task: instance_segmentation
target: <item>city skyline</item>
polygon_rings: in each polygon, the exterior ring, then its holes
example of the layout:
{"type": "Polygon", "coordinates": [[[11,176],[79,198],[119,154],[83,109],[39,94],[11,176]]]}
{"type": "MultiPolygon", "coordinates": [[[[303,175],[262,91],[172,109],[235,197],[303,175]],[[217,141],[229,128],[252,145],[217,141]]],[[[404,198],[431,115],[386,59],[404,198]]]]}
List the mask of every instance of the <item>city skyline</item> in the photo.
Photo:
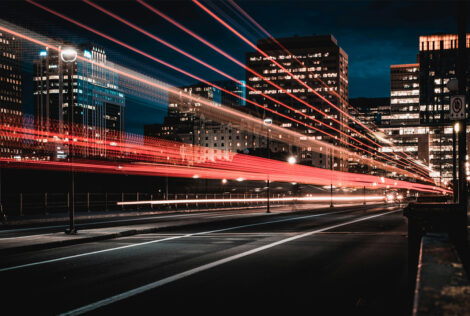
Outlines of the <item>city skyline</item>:
{"type": "MultiPolygon", "coordinates": [[[[362,1],[358,3],[340,2],[302,1],[295,5],[287,5],[283,2],[255,1],[242,1],[239,5],[251,14],[267,10],[265,14],[254,15],[260,24],[275,37],[306,36],[314,34],[321,35],[332,34],[350,57],[350,97],[382,97],[388,95],[390,84],[388,76],[388,67],[393,64],[402,64],[415,58],[418,36],[440,32],[453,33],[452,15],[443,13],[452,12],[453,2],[434,1],[420,8],[421,1],[397,3],[384,1],[362,1]],[[282,6],[282,15],[272,8],[282,6]],[[424,13],[412,16],[418,7],[424,13]]],[[[0,1],[0,17],[20,25],[27,23],[34,30],[80,43],[89,39],[106,47],[112,60],[119,63],[124,50],[113,44],[41,10],[26,2],[12,1],[0,1]],[[54,25],[61,25],[59,31],[54,25]]],[[[111,4],[105,0],[97,3],[121,16],[125,17],[147,30],[187,49],[189,44],[203,60],[208,58],[222,65],[238,78],[245,77],[242,70],[225,61],[182,33],[165,21],[147,10],[136,2],[125,1],[111,4]]],[[[201,10],[188,1],[178,1],[174,4],[169,1],[148,2],[177,20],[185,19],[183,24],[192,29],[197,28],[199,33],[209,40],[220,45],[227,37],[233,40],[223,42],[222,47],[233,54],[237,59],[242,60],[245,53],[252,51],[248,46],[226,33],[223,28],[206,18],[201,10]]],[[[111,35],[116,36],[115,32],[125,26],[80,1],[68,1],[66,7],[59,1],[44,1],[43,3],[56,10],[111,35]]],[[[187,62],[185,58],[157,44],[153,45],[143,36],[126,27],[129,32],[121,33],[118,37],[142,49],[153,51],[158,48],[158,55],[167,60],[170,56],[177,59],[180,66],[187,62]]],[[[160,75],[168,83],[182,86],[197,83],[173,73],[167,74],[166,69],[153,64],[147,66],[151,75],[160,75]]],[[[236,23],[244,30],[248,30],[248,38],[255,43],[264,36],[255,32],[244,23],[236,23]]],[[[132,61],[135,67],[141,66],[147,62],[140,56],[127,52],[127,61],[132,61]]],[[[221,77],[202,68],[195,68],[210,81],[221,80],[221,77]]],[[[226,8],[223,3],[215,3],[222,8],[226,8]]]]}
{"type": "Polygon", "coordinates": [[[467,1],[311,0],[0,0],[0,274],[6,290],[2,292],[5,309],[19,315],[42,314],[65,315],[138,315],[158,312],[219,314],[232,313],[350,315],[467,315],[470,310],[470,238],[469,205],[470,162],[467,149],[470,144],[470,36],[467,25],[470,6],[467,1]]]}

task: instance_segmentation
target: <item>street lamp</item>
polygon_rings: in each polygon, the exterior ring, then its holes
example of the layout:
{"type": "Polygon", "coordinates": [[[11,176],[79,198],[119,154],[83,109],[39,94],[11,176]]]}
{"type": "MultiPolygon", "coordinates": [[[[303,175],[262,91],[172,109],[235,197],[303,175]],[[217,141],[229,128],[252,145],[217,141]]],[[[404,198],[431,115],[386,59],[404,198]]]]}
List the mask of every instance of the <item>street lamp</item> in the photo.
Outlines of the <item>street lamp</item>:
{"type": "Polygon", "coordinates": [[[69,227],[65,231],[66,234],[76,234],[77,230],[75,226],[74,218],[75,208],[75,193],[74,180],[73,155],[73,125],[74,121],[73,117],[74,111],[73,86],[73,65],[77,58],[77,51],[72,48],[66,48],[60,51],[60,55],[61,59],[65,64],[67,70],[68,82],[68,121],[69,125],[68,127],[69,150],[69,154],[68,159],[70,163],[71,169],[71,183],[70,198],[69,221],[69,227]]]}
{"type": "Polygon", "coordinates": [[[287,162],[292,165],[296,164],[296,158],[294,156],[290,156],[289,158],[288,156],[287,162]]]}
{"type": "Polygon", "coordinates": [[[330,207],[334,207],[333,200],[333,185],[332,181],[333,173],[333,150],[331,147],[330,154],[330,168],[331,176],[330,189],[330,207]]]}
{"type": "MultiPolygon", "coordinates": [[[[267,158],[270,159],[270,128],[268,128],[272,125],[272,121],[273,122],[271,118],[265,118],[263,122],[264,124],[267,128],[267,146],[266,144],[267,152],[267,158]]],[[[270,178],[269,173],[268,171],[267,178],[267,213],[270,213],[270,178]]]]}

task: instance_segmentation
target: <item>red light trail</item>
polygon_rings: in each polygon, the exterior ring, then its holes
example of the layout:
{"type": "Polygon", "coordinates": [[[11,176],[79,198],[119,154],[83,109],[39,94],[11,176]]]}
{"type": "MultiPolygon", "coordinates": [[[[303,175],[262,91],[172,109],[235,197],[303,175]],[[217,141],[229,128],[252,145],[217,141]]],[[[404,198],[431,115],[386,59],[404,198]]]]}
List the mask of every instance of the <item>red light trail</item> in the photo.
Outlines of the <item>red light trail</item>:
{"type": "MultiPolygon", "coordinates": [[[[205,83],[252,104],[288,119],[294,121],[294,119],[249,100],[223,88],[170,64],[131,46],[126,44],[103,33],[95,30],[81,23],[37,3],[31,0],[25,0],[28,2],[83,28],[118,44],[168,67],[174,70],[182,73],[190,77],[205,83]]],[[[175,50],[189,58],[228,78],[240,84],[243,84],[238,80],[184,51],[146,31],[123,19],[103,8],[87,0],[82,0],[86,3],[109,15],[157,41],[175,50]]],[[[362,142],[348,134],[307,115],[296,109],[291,107],[286,104],[263,93],[259,93],[263,96],[285,107],[294,112],[303,116],[339,133],[344,136],[353,140],[362,145],[375,151],[381,155],[391,159],[383,158],[386,160],[400,165],[406,168],[407,165],[394,160],[395,158],[387,154],[379,152],[373,147],[362,142]]],[[[306,123],[295,120],[295,122],[317,131],[335,139],[335,136],[306,123]]],[[[348,145],[373,155],[372,153],[364,149],[346,142],[340,139],[340,141],[348,145]]],[[[304,101],[289,93],[279,86],[269,82],[303,103],[304,101]]],[[[350,129],[350,127],[339,121],[330,117],[333,120],[350,129]]],[[[245,84],[247,88],[253,91],[260,92],[252,87],[245,84]]],[[[427,176],[426,172],[421,172],[422,176],[427,176]]],[[[327,114],[320,112],[324,115],[327,114]]]]}
{"type": "MultiPolygon", "coordinates": [[[[249,71],[253,74],[267,82],[273,86],[289,95],[297,100],[297,98],[289,93],[283,88],[276,84],[242,63],[216,46],[212,44],[200,36],[185,27],[176,21],[155,8],[149,5],[142,0],[136,0],[141,4],[151,11],[158,15],[177,27],[214,50],[239,66],[249,71]]],[[[261,95],[305,117],[318,123],[322,123],[321,122],[289,106],[282,102],[262,93],[261,95]]],[[[374,147],[370,146],[343,132],[337,129],[327,125],[324,126],[334,130],[347,137],[354,140],[364,146],[378,152],[374,147]]],[[[381,148],[382,146],[363,134],[341,122],[337,121],[340,124],[349,128],[381,148]]],[[[422,166],[417,164],[410,159],[409,161],[415,166],[414,168],[423,175],[427,175],[426,169],[425,171],[422,166]]],[[[119,18],[120,21],[136,29],[141,29],[127,21],[124,22],[122,18],[119,18]]],[[[116,18],[115,15],[104,9],[95,5],[93,5],[103,12],[110,14],[116,18]]],[[[389,155],[382,152],[380,154],[392,159],[397,159],[389,155]]],[[[248,85],[244,85],[249,89],[253,91],[260,92],[257,90],[248,85]]],[[[226,77],[239,83],[239,81],[228,76],[226,77]]],[[[82,0],[90,4],[90,0],[82,0]]],[[[325,86],[326,84],[318,78],[315,78],[321,81],[325,86]]],[[[322,115],[327,116],[326,113],[321,112],[322,115]]],[[[399,164],[406,167],[403,163],[397,163],[399,164]]],[[[336,92],[332,91],[336,95],[340,97],[336,92]]],[[[306,101],[298,100],[303,103],[306,101]]],[[[146,35],[149,32],[144,31],[146,35]]],[[[407,155],[408,159],[412,157],[407,155]]]]}
{"type": "MultiPolygon", "coordinates": [[[[274,42],[287,53],[292,56],[295,61],[300,65],[305,66],[305,64],[301,61],[292,53],[286,48],[265,29],[258,23],[244,10],[236,3],[232,0],[228,0],[232,5],[236,9],[242,14],[257,27],[274,42]]],[[[367,119],[359,111],[337,93],[333,90],[327,89],[326,91],[331,94],[335,95],[337,97],[342,99],[348,106],[365,119],[367,119]]],[[[398,153],[405,155],[409,160],[412,163],[420,168],[422,167],[417,164],[412,160],[413,158],[402,150],[398,153]]],[[[330,88],[324,81],[317,77],[313,76],[314,79],[322,83],[325,87],[330,88]]],[[[378,129],[378,128],[373,122],[369,121],[368,122],[378,129]]],[[[396,148],[392,143],[391,147],[396,148]]],[[[141,0],[136,0],[139,2],[144,2],[141,0]]],[[[383,147],[379,145],[380,149],[383,147]]],[[[310,72],[312,75],[314,73],[310,72]]]]}
{"type": "MultiPolygon", "coordinates": [[[[283,66],[270,57],[269,55],[260,49],[219,17],[206,7],[196,0],[193,0],[194,3],[200,7],[204,11],[229,30],[243,41],[253,48],[262,55],[270,60],[274,64],[290,75],[293,78],[303,86],[311,90],[315,94],[322,100],[334,108],[347,117],[356,122],[365,129],[374,134],[372,130],[358,121],[347,113],[342,110],[317,92],[311,87],[304,82],[295,77],[292,73],[283,66]]],[[[304,101],[293,96],[296,100],[315,110],[320,113],[326,117],[328,117],[328,115],[314,107],[304,101]]],[[[350,129],[356,132],[376,144],[375,142],[364,135],[348,126],[346,126],[350,129]]],[[[415,163],[410,160],[414,165],[421,169],[423,167],[415,163]]],[[[344,123],[338,121],[338,123],[343,125],[344,123]]],[[[379,143],[378,146],[382,147],[379,143]]]]}
{"type": "Polygon", "coordinates": [[[43,169],[66,170],[71,167],[76,171],[89,172],[118,173],[144,175],[164,175],[174,177],[219,179],[238,179],[263,181],[269,178],[272,181],[301,183],[319,185],[332,185],[339,187],[407,189],[421,191],[447,193],[451,191],[434,186],[397,180],[375,176],[336,171],[301,165],[292,165],[285,162],[229,152],[147,137],[143,137],[144,145],[134,141],[121,142],[127,138],[125,134],[117,132],[107,132],[105,140],[97,138],[82,136],[83,127],[79,125],[74,125],[69,129],[67,125],[57,123],[52,121],[50,125],[51,129],[46,131],[7,124],[0,124],[0,136],[7,138],[14,138],[20,146],[24,144],[24,140],[28,140],[30,150],[43,153],[32,159],[21,158],[17,159],[1,158],[0,162],[6,167],[38,168],[43,169]],[[58,144],[69,149],[73,143],[73,161],[49,160],[41,160],[54,152],[58,144]],[[97,161],[74,156],[90,152],[97,148],[103,149],[106,153],[105,159],[111,159],[116,161],[101,160],[97,161]],[[61,130],[70,130],[71,134],[59,132],[61,130]],[[130,158],[136,161],[129,163],[130,158]]]}
{"type": "MultiPolygon", "coordinates": [[[[200,108],[208,116],[212,115],[214,110],[223,116],[230,117],[230,121],[239,117],[241,122],[251,122],[255,126],[259,126],[259,130],[264,130],[263,121],[235,110],[226,107],[214,106],[212,102],[184,94],[180,91],[176,89],[172,89],[164,85],[147,80],[133,74],[110,67],[78,56],[79,60],[90,63],[116,73],[157,88],[167,91],[171,93],[180,94],[189,100],[196,101],[205,106],[200,108]]],[[[343,148],[336,148],[330,144],[315,140],[306,140],[307,144],[314,144],[317,149],[322,147],[335,149],[334,154],[338,153],[345,154],[365,164],[377,167],[377,164],[381,165],[381,169],[406,175],[413,178],[424,179],[415,174],[402,169],[387,165],[384,163],[376,161],[370,158],[365,158],[355,153],[349,151],[343,148]]],[[[286,135],[283,139],[290,139],[296,144],[299,142],[305,146],[303,139],[304,135],[296,133],[290,130],[274,125],[270,128],[279,134],[279,139],[286,135]]],[[[34,43],[54,50],[59,51],[59,48],[40,40],[35,39],[31,37],[7,28],[0,26],[0,29],[4,31],[34,43]]],[[[249,128],[253,131],[253,125],[249,128]]]]}

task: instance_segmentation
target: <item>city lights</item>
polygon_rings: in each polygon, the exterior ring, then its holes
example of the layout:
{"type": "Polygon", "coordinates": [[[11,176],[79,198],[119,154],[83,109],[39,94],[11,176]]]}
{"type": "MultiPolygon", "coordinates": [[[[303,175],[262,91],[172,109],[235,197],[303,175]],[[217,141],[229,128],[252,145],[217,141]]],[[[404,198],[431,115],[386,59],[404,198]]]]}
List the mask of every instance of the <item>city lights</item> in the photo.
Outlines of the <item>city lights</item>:
{"type": "MultiPolygon", "coordinates": [[[[162,205],[175,204],[198,203],[238,203],[266,202],[267,198],[233,198],[231,199],[192,199],[170,200],[156,200],[138,201],[118,202],[118,205],[162,205]]],[[[331,198],[330,196],[305,196],[303,197],[292,197],[270,198],[270,202],[330,202],[331,198]]],[[[370,201],[384,201],[384,196],[368,195],[370,196],[337,196],[333,197],[334,202],[353,203],[362,202],[363,200],[370,201]]]]}
{"type": "Polygon", "coordinates": [[[61,57],[62,61],[67,62],[74,62],[77,58],[77,51],[73,49],[69,48],[68,48],[61,50],[61,57]]]}
{"type": "Polygon", "coordinates": [[[175,314],[224,313],[261,309],[265,315],[287,310],[297,315],[308,306],[313,314],[345,315],[359,313],[379,315],[434,314],[467,305],[465,272],[470,270],[468,211],[470,175],[469,142],[470,41],[467,1],[402,4],[332,0],[327,3],[301,0],[261,1],[161,1],[139,0],[109,1],[91,0],[69,1],[24,0],[0,2],[0,250],[6,257],[0,265],[5,308],[19,315],[44,314],[68,315],[172,310],[175,314]]]}

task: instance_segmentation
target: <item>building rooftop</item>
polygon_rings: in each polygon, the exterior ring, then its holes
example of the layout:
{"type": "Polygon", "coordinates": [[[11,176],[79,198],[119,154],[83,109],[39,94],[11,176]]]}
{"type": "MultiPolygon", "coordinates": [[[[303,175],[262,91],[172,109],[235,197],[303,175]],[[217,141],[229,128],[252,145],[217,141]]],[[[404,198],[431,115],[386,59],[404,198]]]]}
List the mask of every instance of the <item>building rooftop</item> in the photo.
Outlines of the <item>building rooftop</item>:
{"type": "MultiPolygon", "coordinates": [[[[319,35],[301,36],[297,36],[282,38],[275,38],[278,42],[290,49],[298,49],[315,47],[319,47],[338,46],[337,40],[333,35],[329,34],[330,35],[319,35]]],[[[281,49],[278,44],[270,38],[266,38],[258,40],[257,46],[263,50],[277,50],[281,49]]]]}

